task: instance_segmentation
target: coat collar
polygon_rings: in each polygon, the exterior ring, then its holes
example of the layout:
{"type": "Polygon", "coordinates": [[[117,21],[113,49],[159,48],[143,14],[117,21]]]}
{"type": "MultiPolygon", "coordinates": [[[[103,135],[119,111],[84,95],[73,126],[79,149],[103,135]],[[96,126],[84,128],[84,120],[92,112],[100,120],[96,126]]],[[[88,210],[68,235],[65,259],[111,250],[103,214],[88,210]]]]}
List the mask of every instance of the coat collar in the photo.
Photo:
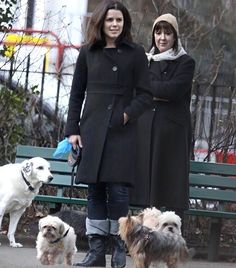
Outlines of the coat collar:
{"type": "MultiPolygon", "coordinates": [[[[134,43],[125,39],[121,39],[121,41],[120,39],[117,45],[117,48],[120,48],[124,46],[127,46],[131,48],[134,48],[135,44],[134,46],[134,43]]],[[[106,43],[102,40],[98,41],[96,43],[89,45],[88,46],[89,49],[92,50],[98,48],[104,48],[105,44],[106,43]]]]}

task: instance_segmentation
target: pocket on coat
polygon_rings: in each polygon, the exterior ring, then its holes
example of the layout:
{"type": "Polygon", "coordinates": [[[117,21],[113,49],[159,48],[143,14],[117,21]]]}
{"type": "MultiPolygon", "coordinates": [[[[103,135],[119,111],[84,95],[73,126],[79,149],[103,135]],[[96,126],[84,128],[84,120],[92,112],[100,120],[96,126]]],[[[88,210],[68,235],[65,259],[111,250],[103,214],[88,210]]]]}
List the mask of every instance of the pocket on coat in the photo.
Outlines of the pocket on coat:
{"type": "Polygon", "coordinates": [[[124,126],[124,119],[123,110],[122,112],[118,111],[113,111],[110,122],[110,128],[120,128],[124,126]]]}

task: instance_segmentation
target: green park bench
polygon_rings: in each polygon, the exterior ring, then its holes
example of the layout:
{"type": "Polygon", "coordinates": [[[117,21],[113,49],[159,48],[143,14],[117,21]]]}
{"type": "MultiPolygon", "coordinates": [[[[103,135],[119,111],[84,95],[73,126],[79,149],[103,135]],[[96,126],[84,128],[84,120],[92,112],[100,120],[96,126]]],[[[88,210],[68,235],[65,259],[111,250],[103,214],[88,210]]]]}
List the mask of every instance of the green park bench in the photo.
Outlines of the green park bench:
{"type": "MultiPolygon", "coordinates": [[[[189,182],[190,186],[189,191],[190,200],[195,200],[198,204],[186,211],[186,215],[200,217],[208,217],[211,219],[208,248],[208,261],[217,261],[220,241],[221,227],[222,219],[236,219],[236,212],[231,212],[226,210],[228,203],[236,203],[236,165],[217,163],[200,162],[192,161],[191,160],[189,182]],[[213,209],[209,208],[204,208],[203,203],[217,202],[217,206],[213,209]]],[[[59,204],[65,204],[86,205],[87,201],[86,196],[81,197],[77,194],[79,197],[64,196],[67,188],[67,193],[71,186],[71,176],[72,168],[67,163],[67,155],[61,159],[56,159],[52,156],[56,148],[50,148],[22,145],[18,145],[16,155],[16,163],[32,157],[39,156],[48,160],[51,164],[51,171],[54,177],[54,178],[50,183],[50,185],[55,186],[57,190],[55,195],[38,194],[35,198],[36,201],[46,202],[52,205],[59,204]]],[[[78,185],[74,184],[73,186],[79,193],[86,190],[87,186],[83,184],[78,185]]]]}
{"type": "Polygon", "coordinates": [[[218,202],[214,209],[208,208],[204,208],[198,205],[193,208],[190,207],[185,213],[187,215],[207,217],[210,217],[211,219],[208,243],[208,261],[217,261],[220,241],[222,219],[236,219],[236,212],[227,211],[228,203],[236,203],[236,165],[231,164],[203,162],[191,161],[190,166],[189,186],[190,184],[189,193],[190,199],[200,200],[201,205],[204,203],[209,205],[212,202],[218,202]]]}

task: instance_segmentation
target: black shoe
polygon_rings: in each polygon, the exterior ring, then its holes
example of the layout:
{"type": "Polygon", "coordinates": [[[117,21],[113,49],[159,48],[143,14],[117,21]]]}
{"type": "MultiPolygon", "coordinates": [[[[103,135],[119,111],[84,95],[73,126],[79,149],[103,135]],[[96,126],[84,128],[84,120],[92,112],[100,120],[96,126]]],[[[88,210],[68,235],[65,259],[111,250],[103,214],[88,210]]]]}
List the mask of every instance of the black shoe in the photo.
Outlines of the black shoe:
{"type": "Polygon", "coordinates": [[[120,236],[116,235],[111,235],[112,241],[112,249],[111,266],[113,268],[122,268],[126,266],[126,251],[124,243],[121,239],[120,236]]]}
{"type": "Polygon", "coordinates": [[[73,266],[88,267],[106,267],[106,263],[105,256],[99,256],[89,252],[86,256],[82,262],[80,262],[73,264],[73,266]]]}
{"type": "Polygon", "coordinates": [[[92,267],[106,267],[105,250],[105,238],[104,236],[96,235],[90,235],[89,237],[88,235],[89,250],[83,261],[73,264],[73,266],[92,267]]]}

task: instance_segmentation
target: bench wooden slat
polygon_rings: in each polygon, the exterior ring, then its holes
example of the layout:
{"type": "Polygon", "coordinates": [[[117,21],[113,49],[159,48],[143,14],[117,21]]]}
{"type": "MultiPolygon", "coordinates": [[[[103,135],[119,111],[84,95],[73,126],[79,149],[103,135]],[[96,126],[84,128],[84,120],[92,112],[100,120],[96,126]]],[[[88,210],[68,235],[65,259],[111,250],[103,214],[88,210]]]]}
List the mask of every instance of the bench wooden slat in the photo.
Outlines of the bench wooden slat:
{"type": "MultiPolygon", "coordinates": [[[[73,168],[69,166],[67,162],[63,161],[58,161],[57,159],[51,160],[46,159],[50,162],[51,168],[51,172],[54,173],[66,173],[71,174],[72,169],[73,168]]],[[[32,158],[30,157],[32,156],[28,157],[23,156],[25,157],[19,158],[17,155],[15,162],[18,163],[19,163],[27,159],[32,158]]],[[[35,157],[35,154],[34,156],[31,157],[35,157]]],[[[40,157],[42,157],[41,154],[40,157]]],[[[43,157],[43,158],[47,159],[44,157],[43,157]]]]}
{"type": "Polygon", "coordinates": [[[190,199],[191,198],[196,199],[206,200],[221,201],[232,202],[236,202],[236,192],[231,190],[219,190],[204,188],[190,187],[189,192],[190,199]]]}
{"type": "Polygon", "coordinates": [[[37,195],[34,199],[35,201],[39,201],[51,203],[55,203],[72,204],[83,205],[87,205],[87,199],[79,198],[73,198],[65,197],[55,196],[41,195],[37,195]]]}
{"type": "Polygon", "coordinates": [[[215,187],[231,189],[236,189],[236,178],[230,177],[223,177],[218,175],[214,175],[196,174],[190,174],[189,177],[189,181],[190,185],[208,186],[215,187]]]}
{"type": "Polygon", "coordinates": [[[199,216],[209,217],[218,218],[235,219],[236,219],[236,213],[232,212],[216,211],[209,210],[193,209],[188,209],[185,213],[186,215],[199,216]]]}
{"type": "MultiPolygon", "coordinates": [[[[70,175],[68,176],[60,174],[55,174],[53,175],[53,179],[50,183],[50,185],[57,186],[62,186],[66,187],[70,186],[71,182],[71,177],[70,175]]],[[[74,183],[73,187],[77,188],[86,189],[88,188],[87,184],[81,184],[83,183],[77,184],[74,183]]]]}
{"type": "MultiPolygon", "coordinates": [[[[53,153],[54,153],[56,148],[41,147],[33,146],[22,145],[18,145],[17,147],[17,151],[16,153],[17,157],[26,158],[28,158],[38,156],[42,157],[46,159],[53,159],[54,161],[53,153]]],[[[67,160],[67,155],[64,155],[61,159],[67,160]]]]}
{"type": "Polygon", "coordinates": [[[190,169],[192,173],[197,173],[216,174],[221,174],[231,176],[236,176],[236,165],[232,164],[218,163],[211,163],[194,161],[190,161],[190,169]]]}

